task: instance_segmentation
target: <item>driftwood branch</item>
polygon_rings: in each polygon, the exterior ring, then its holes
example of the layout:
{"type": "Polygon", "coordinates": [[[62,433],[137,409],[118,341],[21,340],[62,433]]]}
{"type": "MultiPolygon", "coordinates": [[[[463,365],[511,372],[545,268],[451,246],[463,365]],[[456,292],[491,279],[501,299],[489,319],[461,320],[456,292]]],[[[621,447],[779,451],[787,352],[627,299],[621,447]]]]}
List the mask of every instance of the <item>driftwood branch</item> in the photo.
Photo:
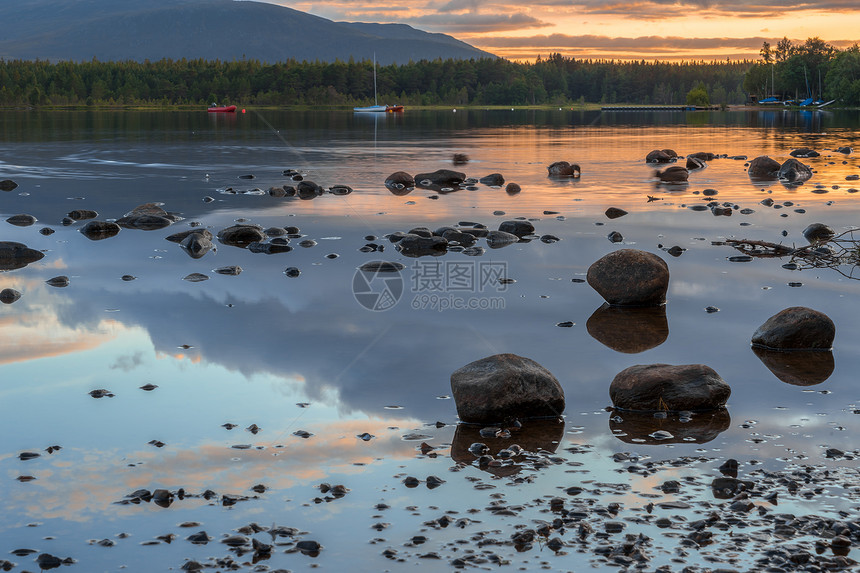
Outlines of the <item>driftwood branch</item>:
{"type": "Polygon", "coordinates": [[[759,258],[781,258],[788,257],[798,270],[814,268],[829,268],[848,278],[860,280],[858,268],[860,264],[860,241],[855,236],[855,232],[860,232],[860,229],[850,229],[829,239],[812,244],[799,247],[759,240],[743,239],[731,239],[715,244],[728,245],[748,256],[759,258]]]}

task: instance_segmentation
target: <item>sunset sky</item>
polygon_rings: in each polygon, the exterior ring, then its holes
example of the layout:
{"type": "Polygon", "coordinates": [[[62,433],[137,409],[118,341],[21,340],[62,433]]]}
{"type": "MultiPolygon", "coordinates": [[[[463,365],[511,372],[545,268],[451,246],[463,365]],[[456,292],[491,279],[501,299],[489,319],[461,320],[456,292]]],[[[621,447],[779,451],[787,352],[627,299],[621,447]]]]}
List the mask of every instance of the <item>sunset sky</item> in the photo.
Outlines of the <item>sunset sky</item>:
{"type": "Polygon", "coordinates": [[[816,35],[840,48],[845,48],[860,40],[860,11],[855,0],[826,0],[818,2],[799,0],[632,0],[623,3],[610,0],[533,0],[527,5],[506,0],[391,0],[381,3],[369,3],[363,0],[266,0],[274,3],[337,21],[404,23],[425,31],[446,33],[480,48],[510,59],[529,60],[555,52],[574,57],[642,59],[756,59],[763,41],[774,43],[784,36],[798,43],[816,35]]]}

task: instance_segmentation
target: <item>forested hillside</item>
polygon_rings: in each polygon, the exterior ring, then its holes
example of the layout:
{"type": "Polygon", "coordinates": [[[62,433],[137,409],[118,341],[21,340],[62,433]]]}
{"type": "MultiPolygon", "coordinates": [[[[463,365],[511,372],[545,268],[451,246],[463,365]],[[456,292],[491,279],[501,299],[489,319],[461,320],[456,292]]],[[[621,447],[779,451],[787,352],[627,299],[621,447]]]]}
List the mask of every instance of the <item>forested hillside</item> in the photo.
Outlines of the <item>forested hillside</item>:
{"type": "MultiPolygon", "coordinates": [[[[252,60],[226,62],[182,59],[151,62],[63,62],[0,60],[0,106],[137,105],[198,105],[212,102],[272,106],[303,105],[354,105],[373,101],[373,65],[370,61],[325,63],[290,61],[271,65],[252,60]]],[[[744,103],[746,96],[741,85],[752,62],[624,62],[575,59],[555,55],[530,63],[516,63],[501,59],[445,60],[424,61],[378,67],[378,88],[380,103],[398,103],[408,105],[562,105],[574,102],[649,104],[684,104],[688,93],[700,83],[704,84],[712,104],[744,103]]]]}

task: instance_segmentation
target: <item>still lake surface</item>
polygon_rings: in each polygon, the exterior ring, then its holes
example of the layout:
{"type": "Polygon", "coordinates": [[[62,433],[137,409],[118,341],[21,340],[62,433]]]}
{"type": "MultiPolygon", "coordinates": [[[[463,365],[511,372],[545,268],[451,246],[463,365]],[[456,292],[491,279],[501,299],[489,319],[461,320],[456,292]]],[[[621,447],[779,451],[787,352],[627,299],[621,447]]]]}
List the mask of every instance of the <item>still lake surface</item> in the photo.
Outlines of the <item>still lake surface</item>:
{"type": "MultiPolygon", "coordinates": [[[[805,244],[801,232],[809,223],[824,222],[840,232],[860,225],[860,198],[845,177],[860,173],[859,156],[834,153],[838,146],[860,147],[858,112],[613,113],[560,111],[437,111],[375,116],[338,112],[249,112],[233,116],[192,112],[4,113],[0,117],[0,178],[18,182],[16,190],[0,193],[0,219],[26,212],[39,220],[26,228],[2,222],[2,241],[17,241],[46,254],[39,262],[0,274],[0,287],[21,291],[21,299],[0,309],[0,480],[0,557],[32,571],[39,553],[74,558],[73,571],[175,571],[191,560],[212,566],[229,555],[241,570],[449,570],[457,557],[478,568],[499,568],[489,549],[515,569],[616,570],[621,567],[571,545],[557,555],[541,543],[522,553],[505,544],[479,548],[475,539],[509,540],[518,529],[554,519],[546,504],[572,486],[582,486],[598,504],[621,503],[620,521],[645,504],[664,480],[692,477],[707,485],[727,458],[739,460],[742,474],[800,464],[848,472],[844,479],[809,496],[784,494],[777,512],[857,516],[860,481],[853,460],[824,458],[826,449],[856,450],[860,403],[860,283],[831,269],[790,271],[779,258],[731,263],[734,249],[712,243],[734,238],[805,244]],[[551,459],[512,473],[481,470],[464,449],[483,438],[458,427],[449,374],[471,361],[505,351],[532,358],[559,378],[568,400],[563,423],[524,430],[510,439],[551,459]],[[612,419],[607,386],[627,366],[653,363],[710,365],[730,384],[729,419],[666,423],[678,439],[661,441],[612,419]],[[832,364],[816,368],[807,386],[784,383],[750,348],[750,335],[766,318],[792,305],[824,311],[837,325],[832,364]],[[671,280],[665,314],[615,317],[599,312],[603,299],[582,280],[593,261],[623,246],[658,253],[669,265],[671,280]],[[517,216],[532,220],[538,235],[555,234],[559,242],[527,241],[472,257],[459,253],[409,260],[384,238],[387,233],[473,221],[492,227],[517,216]],[[682,187],[658,186],[643,157],[653,149],[784,158],[799,146],[817,149],[822,156],[803,160],[817,172],[801,187],[749,181],[743,161],[717,158],[682,187]],[[268,227],[298,226],[303,237],[291,239],[292,252],[268,255],[224,245],[196,260],[164,237],[198,223],[216,233],[240,220],[268,227]],[[151,201],[185,218],[160,231],[123,230],[114,238],[93,242],[62,220],[73,209],[91,209],[110,220],[151,201]],[[477,178],[496,172],[523,188],[517,195],[479,184],[475,191],[391,193],[382,183],[395,170],[413,174],[451,167],[477,178]],[[369,311],[353,295],[356,268],[372,259],[403,262],[402,294],[388,311],[369,311]],[[282,171],[292,168],[325,187],[348,184],[355,192],[308,199],[269,197],[268,188],[291,183],[282,171]],[[611,456],[621,451],[642,461],[688,459],[649,478],[629,471],[611,456]],[[267,559],[231,549],[221,538],[241,533],[276,546],[267,559]],[[190,495],[167,504],[127,503],[132,491],[182,488],[190,495]],[[561,159],[582,165],[581,179],[549,180],[545,166],[561,159]],[[711,199],[756,211],[727,217],[690,209],[711,199]],[[517,282],[481,281],[480,269],[493,267],[517,282]],[[288,528],[283,536],[239,529],[251,523],[288,528]],[[319,553],[293,550],[299,539],[321,543],[319,553]],[[319,490],[322,483],[347,486],[343,498],[319,490]],[[244,269],[237,277],[212,272],[227,264],[244,269]],[[213,539],[206,545],[185,540],[201,530],[213,539]],[[44,281],[68,275],[70,286],[56,289],[44,281]],[[602,214],[610,206],[630,214],[611,221],[602,214]],[[453,153],[467,153],[470,163],[454,168],[453,153]],[[195,271],[211,277],[202,283],[182,280],[195,271]],[[385,246],[383,253],[358,251],[370,242],[385,246]],[[475,309],[439,309],[457,299],[475,309]],[[446,480],[437,489],[425,487],[428,475],[446,480]],[[440,528],[441,516],[469,520],[440,528]],[[676,258],[664,251],[675,244],[686,250],[676,258]],[[108,389],[114,397],[92,398],[94,389],[108,389]],[[606,239],[611,230],[624,235],[621,244],[606,239]],[[423,481],[417,488],[404,485],[407,475],[423,481]],[[38,552],[22,556],[8,554],[22,547],[38,552]],[[288,266],[302,271],[295,279],[283,274],[288,266]],[[444,284],[427,282],[434,269],[444,284]]],[[[744,562],[744,557],[701,548],[678,553],[677,542],[649,525],[629,521],[624,534],[643,532],[655,539],[649,566],[744,562]]],[[[717,503],[706,486],[679,493],[695,507],[668,512],[693,518],[699,503],[717,503]]]]}

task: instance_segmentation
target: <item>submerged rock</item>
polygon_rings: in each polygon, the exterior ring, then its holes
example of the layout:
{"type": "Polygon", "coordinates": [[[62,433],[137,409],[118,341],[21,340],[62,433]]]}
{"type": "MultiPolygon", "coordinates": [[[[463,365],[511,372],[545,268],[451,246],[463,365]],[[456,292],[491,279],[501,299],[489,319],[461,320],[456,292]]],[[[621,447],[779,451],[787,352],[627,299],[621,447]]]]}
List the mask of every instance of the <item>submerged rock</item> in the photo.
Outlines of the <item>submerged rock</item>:
{"type": "Polygon", "coordinates": [[[563,390],[557,379],[546,369],[532,360],[512,354],[499,354],[475,361],[455,371],[451,376],[452,393],[459,417],[463,422],[487,424],[513,418],[559,417],[564,409],[565,403],[563,390]]]}
{"type": "Polygon", "coordinates": [[[632,366],[618,373],[610,384],[610,397],[615,407],[627,410],[652,411],[695,411],[712,410],[724,406],[731,393],[729,385],[711,368],[701,364],[683,365],[653,364],[632,366]]]}
{"type": "Polygon", "coordinates": [[[416,186],[426,188],[437,189],[435,188],[448,187],[455,188],[465,181],[466,177],[465,173],[455,171],[446,169],[440,169],[433,172],[416,174],[414,178],[416,186]]]}
{"type": "Polygon", "coordinates": [[[171,242],[177,243],[181,243],[184,239],[190,235],[194,234],[198,234],[203,236],[211,241],[213,237],[212,233],[206,229],[201,229],[197,228],[175,233],[166,237],[165,239],[171,242]]]}
{"type": "Polygon", "coordinates": [[[414,190],[415,185],[415,181],[412,175],[402,171],[398,171],[388,176],[384,183],[391,193],[398,196],[407,194],[414,190]]]}
{"type": "Polygon", "coordinates": [[[782,181],[795,182],[805,181],[811,178],[813,174],[811,169],[796,159],[792,158],[785,161],[780,167],[777,174],[778,178],[782,181]]]}
{"type": "Polygon", "coordinates": [[[657,255],[636,249],[620,249],[604,256],[589,267],[587,274],[587,281],[610,305],[623,306],[650,306],[664,304],[669,282],[669,270],[664,260],[657,255]]]}
{"type": "Polygon", "coordinates": [[[501,223],[499,227],[499,231],[509,233],[521,237],[528,235],[534,234],[535,228],[531,222],[523,220],[509,220],[501,223]]]}
{"type": "Polygon", "coordinates": [[[667,167],[665,170],[655,172],[655,176],[663,182],[670,183],[675,183],[686,182],[689,177],[689,172],[687,168],[678,166],[667,167]]]}
{"type": "Polygon", "coordinates": [[[695,152],[697,153],[688,154],[686,158],[694,158],[704,162],[711,161],[717,158],[716,154],[709,152],[695,152]]]}
{"type": "Polygon", "coordinates": [[[572,177],[577,178],[581,176],[581,167],[577,164],[572,164],[566,161],[559,161],[551,164],[547,167],[549,177],[572,177]]]}
{"type": "Polygon", "coordinates": [[[322,195],[325,193],[325,189],[313,181],[307,180],[301,180],[296,187],[296,195],[302,200],[308,200],[313,199],[322,195]]]}
{"type": "Polygon", "coordinates": [[[27,214],[18,214],[9,217],[5,220],[10,224],[21,227],[30,226],[34,224],[38,221],[33,215],[27,214]]]}
{"type": "Polygon", "coordinates": [[[706,168],[707,164],[704,160],[693,157],[688,157],[685,165],[687,170],[696,170],[706,168]]]}
{"type": "Polygon", "coordinates": [[[162,208],[160,203],[147,203],[138,206],[115,221],[118,225],[125,228],[143,230],[156,230],[164,228],[170,225],[181,218],[166,211],[162,208]]]}
{"type": "Polygon", "coordinates": [[[677,154],[672,150],[666,149],[664,150],[653,150],[646,155],[645,163],[667,163],[675,161],[677,158],[677,154]]]}
{"type": "Polygon", "coordinates": [[[432,236],[426,237],[410,233],[403,236],[397,244],[397,249],[405,256],[411,257],[430,256],[438,256],[447,253],[448,242],[444,237],[432,236]]]}
{"type": "Polygon", "coordinates": [[[836,234],[834,230],[828,225],[821,223],[812,223],[805,228],[802,232],[803,235],[810,244],[815,244],[830,241],[836,234]]]}
{"type": "Polygon", "coordinates": [[[252,243],[265,241],[266,237],[261,226],[249,224],[237,224],[222,230],[218,232],[217,237],[222,244],[242,248],[246,248],[252,243]]]}
{"type": "Polygon", "coordinates": [[[91,220],[80,229],[80,233],[92,241],[102,240],[116,236],[121,230],[120,226],[116,223],[103,221],[91,220]]]}
{"type": "Polygon", "coordinates": [[[196,259],[201,258],[215,247],[211,240],[212,234],[207,232],[193,233],[189,234],[179,242],[180,246],[191,258],[196,259]]]}
{"type": "Polygon", "coordinates": [[[21,293],[14,289],[10,288],[6,288],[0,291],[0,303],[7,304],[11,304],[15,302],[21,298],[21,293]]]}
{"type": "Polygon", "coordinates": [[[809,148],[804,147],[792,151],[788,154],[793,157],[800,158],[811,158],[818,157],[821,155],[816,151],[809,148]]]}
{"type": "Polygon", "coordinates": [[[511,182],[506,185],[505,190],[507,194],[511,195],[519,193],[522,190],[520,185],[516,183],[511,182]]]}
{"type": "Polygon", "coordinates": [[[60,288],[66,287],[70,284],[70,280],[68,276],[63,275],[57,276],[52,278],[45,281],[49,286],[60,288]]]}
{"type": "Polygon", "coordinates": [[[94,210],[82,209],[76,209],[66,214],[69,218],[76,221],[92,219],[98,217],[98,213],[94,210]]]}
{"type": "Polygon", "coordinates": [[[495,249],[504,247],[519,241],[519,237],[511,233],[499,230],[497,231],[489,231],[486,236],[487,244],[491,249],[495,249]]]}
{"type": "Polygon", "coordinates": [[[805,307],[791,307],[781,311],[770,318],[755,331],[752,337],[752,345],[783,351],[794,350],[819,350],[823,351],[831,349],[836,330],[833,321],[824,313],[805,307]]]}
{"type": "Polygon", "coordinates": [[[503,175],[499,173],[493,173],[480,178],[479,182],[484,185],[501,187],[505,182],[503,175]]]}
{"type": "Polygon", "coordinates": [[[405,267],[402,263],[385,261],[370,261],[360,266],[358,270],[365,272],[386,272],[391,273],[398,272],[404,269],[405,267]]]}
{"type": "Polygon", "coordinates": [[[43,258],[45,254],[40,251],[32,249],[21,243],[9,241],[0,241],[0,271],[8,271],[22,268],[43,258]]]}

